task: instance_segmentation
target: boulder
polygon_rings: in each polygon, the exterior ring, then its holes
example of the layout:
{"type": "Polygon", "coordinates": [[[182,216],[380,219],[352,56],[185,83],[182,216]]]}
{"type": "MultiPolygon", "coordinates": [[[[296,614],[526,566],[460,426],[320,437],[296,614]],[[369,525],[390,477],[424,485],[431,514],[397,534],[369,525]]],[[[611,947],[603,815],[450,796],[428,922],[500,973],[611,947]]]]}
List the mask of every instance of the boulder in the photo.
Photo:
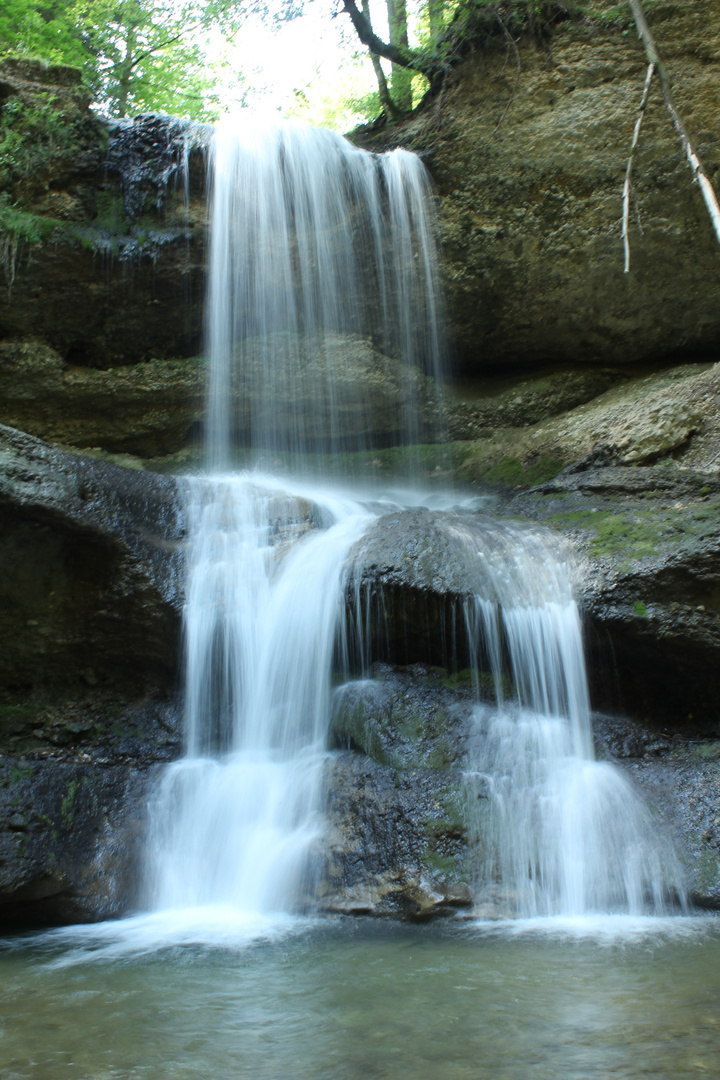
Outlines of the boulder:
{"type": "Polygon", "coordinates": [[[376,663],[371,678],[345,684],[336,690],[331,721],[331,740],[343,750],[332,758],[328,776],[328,828],[323,850],[324,862],[318,890],[319,909],[331,913],[385,915],[423,920],[471,906],[469,857],[464,807],[466,797],[461,769],[471,721],[474,696],[467,680],[457,680],[446,671],[418,664],[406,670],[376,663]]]}

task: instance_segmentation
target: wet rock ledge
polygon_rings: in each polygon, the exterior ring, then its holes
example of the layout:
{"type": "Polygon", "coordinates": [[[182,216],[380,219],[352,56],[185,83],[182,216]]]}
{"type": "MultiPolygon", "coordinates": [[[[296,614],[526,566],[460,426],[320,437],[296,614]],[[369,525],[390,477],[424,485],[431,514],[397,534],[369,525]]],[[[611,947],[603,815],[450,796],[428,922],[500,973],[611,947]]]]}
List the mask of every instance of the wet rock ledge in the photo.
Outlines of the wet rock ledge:
{"type": "MultiPolygon", "coordinates": [[[[387,516],[358,544],[347,600],[369,613],[370,678],[338,688],[332,720],[333,756],[328,774],[329,834],[317,866],[318,900],[322,911],[424,918],[468,909],[476,886],[463,775],[473,731],[473,707],[492,692],[484,679],[473,686],[463,639],[462,603],[478,586],[477,561],[466,553],[482,549],[490,560],[519,529],[528,537],[549,525],[565,558],[576,564],[588,626],[594,701],[607,714],[598,721],[598,752],[613,757],[644,789],[685,858],[696,902],[711,906],[720,903],[718,664],[720,643],[715,597],[720,533],[720,485],[712,475],[672,465],[629,467],[584,463],[538,488],[522,491],[500,504],[446,514],[421,509],[387,516]]],[[[184,532],[182,482],[56,449],[6,427],[0,432],[0,921],[8,926],[109,917],[131,910],[142,898],[141,856],[149,794],[157,768],[181,754],[177,667],[180,648],[184,532]]]]}
{"type": "Polygon", "coordinates": [[[182,594],[181,574],[183,523],[177,480],[124,469],[54,448],[19,432],[0,426],[0,920],[7,925],[75,921],[117,915],[133,904],[139,887],[137,865],[148,779],[155,765],[179,754],[179,708],[176,700],[182,594]]]}
{"type": "MultiPolygon", "coordinates": [[[[317,866],[317,901],[326,913],[389,915],[420,919],[455,913],[473,904],[476,882],[463,779],[475,703],[492,693],[485,677],[474,686],[463,641],[462,603],[482,585],[471,551],[500,552],[515,533],[553,527],[559,552],[576,566],[588,628],[594,702],[605,711],[598,719],[598,750],[631,772],[683,853],[696,903],[720,904],[719,754],[717,589],[720,503],[718,476],[669,465],[637,468],[585,464],[479,511],[389,513],[356,547],[348,603],[367,605],[371,677],[338,688],[331,728],[333,756],[328,773],[329,835],[317,866]]],[[[181,481],[71,453],[7,428],[0,430],[0,917],[6,926],[122,915],[140,901],[142,840],[154,770],[181,753],[177,673],[185,532],[181,481]]]]}

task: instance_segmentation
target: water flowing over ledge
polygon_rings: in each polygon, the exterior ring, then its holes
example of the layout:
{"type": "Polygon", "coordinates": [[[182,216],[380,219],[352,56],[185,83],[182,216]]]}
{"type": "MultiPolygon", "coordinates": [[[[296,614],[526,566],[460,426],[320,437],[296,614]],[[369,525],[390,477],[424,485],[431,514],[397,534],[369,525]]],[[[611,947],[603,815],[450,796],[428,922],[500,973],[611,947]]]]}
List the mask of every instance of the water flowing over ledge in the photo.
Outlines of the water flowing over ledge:
{"type": "Polygon", "coordinates": [[[402,150],[374,158],[328,132],[247,126],[219,129],[212,151],[212,234],[207,322],[210,371],[207,446],[211,474],[188,483],[188,578],[185,611],[185,758],[166,769],[153,802],[146,863],[146,904],[159,914],[233,909],[248,926],[315,909],[327,854],[324,809],[333,682],[369,675],[389,613],[382,581],[362,582],[373,543],[400,530],[416,576],[462,576],[449,599],[452,630],[473,671],[478,697],[464,751],[465,826],[470,848],[463,872],[479,916],[661,915],[686,900],[673,852],[662,851],[643,803],[611,764],[594,760],[580,621],[564,553],[548,536],[479,515],[404,510],[388,501],[325,493],[258,473],[232,475],[227,470],[238,441],[261,453],[283,452],[300,468],[318,444],[333,450],[373,446],[375,400],[367,394],[367,343],[380,350],[399,442],[416,443],[429,413],[422,413],[422,380],[440,380],[444,352],[437,254],[428,181],[420,161],[402,150]],[[485,675],[494,687],[492,704],[478,692],[485,675]]]}
{"type": "Polygon", "coordinates": [[[355,148],[340,136],[325,130],[244,123],[219,127],[211,150],[211,239],[209,289],[206,316],[210,363],[208,456],[211,467],[227,467],[233,441],[240,438],[256,449],[287,451],[298,466],[311,448],[363,450],[376,444],[384,423],[397,441],[418,444],[426,429],[420,409],[432,395],[422,378],[442,379],[445,357],[442,302],[438,279],[438,252],[428,176],[418,158],[401,149],[377,157],[355,148]]]}

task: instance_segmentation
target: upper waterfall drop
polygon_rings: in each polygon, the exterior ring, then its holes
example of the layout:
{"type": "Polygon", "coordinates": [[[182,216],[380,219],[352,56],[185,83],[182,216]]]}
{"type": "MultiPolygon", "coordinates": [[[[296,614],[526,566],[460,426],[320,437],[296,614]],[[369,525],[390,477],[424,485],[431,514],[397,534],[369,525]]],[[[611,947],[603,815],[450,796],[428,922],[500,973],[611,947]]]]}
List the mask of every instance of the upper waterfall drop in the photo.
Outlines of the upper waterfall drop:
{"type": "Polygon", "coordinates": [[[211,149],[211,238],[206,334],[210,366],[207,445],[209,467],[220,471],[232,463],[232,446],[239,441],[257,451],[281,452],[296,468],[310,451],[360,450],[384,444],[421,442],[445,364],[445,342],[438,277],[438,251],[429,178],[418,157],[402,149],[374,156],[329,130],[244,122],[219,124],[211,149]]]}

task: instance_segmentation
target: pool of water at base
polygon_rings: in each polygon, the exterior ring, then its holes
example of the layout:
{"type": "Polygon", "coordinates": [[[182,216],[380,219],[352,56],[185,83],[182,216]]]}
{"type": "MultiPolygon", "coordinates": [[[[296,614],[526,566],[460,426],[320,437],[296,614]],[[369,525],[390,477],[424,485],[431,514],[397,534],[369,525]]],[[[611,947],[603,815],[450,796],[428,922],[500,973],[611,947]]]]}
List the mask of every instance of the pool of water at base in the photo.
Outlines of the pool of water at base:
{"type": "Polygon", "coordinates": [[[151,946],[142,929],[134,938],[107,924],[3,941],[0,953],[0,1075],[5,1080],[217,1080],[242,1077],[303,1080],[511,1080],[716,1077],[720,1074],[720,920],[696,919],[498,924],[457,923],[414,926],[346,920],[293,922],[248,933],[245,941],[186,933],[151,946]]]}

